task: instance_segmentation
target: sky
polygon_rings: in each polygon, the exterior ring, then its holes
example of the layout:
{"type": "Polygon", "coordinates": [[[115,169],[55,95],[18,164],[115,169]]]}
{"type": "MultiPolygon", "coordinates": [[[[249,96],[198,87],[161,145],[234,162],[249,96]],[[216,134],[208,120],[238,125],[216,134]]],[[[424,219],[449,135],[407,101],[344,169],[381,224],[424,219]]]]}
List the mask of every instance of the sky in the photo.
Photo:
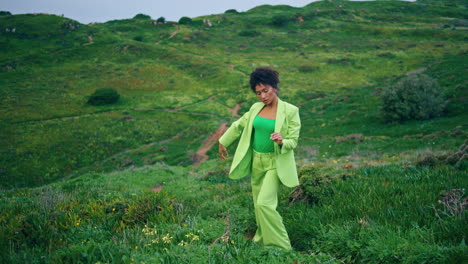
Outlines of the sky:
{"type": "Polygon", "coordinates": [[[0,6],[0,10],[4,11],[8,11],[13,14],[36,13],[44,13],[60,15],[76,20],[81,23],[87,24],[93,22],[105,22],[110,20],[131,18],[140,13],[148,15],[155,19],[162,16],[168,21],[178,21],[181,17],[186,16],[193,18],[199,16],[224,13],[227,9],[235,9],[240,12],[245,11],[257,6],[266,4],[273,5],[278,5],[283,4],[298,7],[302,7],[316,0],[236,0],[232,1],[214,0],[2,0],[0,6]]]}

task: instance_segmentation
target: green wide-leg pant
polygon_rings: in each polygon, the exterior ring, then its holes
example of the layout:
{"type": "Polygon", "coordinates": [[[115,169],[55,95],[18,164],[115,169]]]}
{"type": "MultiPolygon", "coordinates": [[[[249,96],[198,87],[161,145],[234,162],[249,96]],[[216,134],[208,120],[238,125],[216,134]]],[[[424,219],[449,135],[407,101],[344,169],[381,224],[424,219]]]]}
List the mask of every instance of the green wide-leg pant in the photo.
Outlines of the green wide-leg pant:
{"type": "Polygon", "coordinates": [[[267,246],[274,246],[290,250],[291,248],[290,241],[287,233],[282,221],[282,218],[276,210],[278,203],[277,194],[280,183],[280,181],[278,177],[273,153],[259,153],[254,151],[252,167],[252,190],[257,226],[257,230],[255,235],[253,241],[257,243],[261,243],[267,246]]]}

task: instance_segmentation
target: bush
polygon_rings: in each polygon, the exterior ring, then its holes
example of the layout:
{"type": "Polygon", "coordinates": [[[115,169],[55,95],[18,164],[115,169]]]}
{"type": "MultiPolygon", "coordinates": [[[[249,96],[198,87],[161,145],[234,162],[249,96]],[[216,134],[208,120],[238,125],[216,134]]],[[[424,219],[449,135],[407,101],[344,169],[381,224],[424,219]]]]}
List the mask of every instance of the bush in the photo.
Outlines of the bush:
{"type": "Polygon", "coordinates": [[[148,15],[146,15],[141,13],[136,15],[132,18],[135,19],[150,19],[152,18],[148,15]]]}
{"type": "Polygon", "coordinates": [[[166,21],[164,17],[160,17],[155,21],[158,23],[162,23],[163,25],[166,21]]]}
{"type": "Polygon", "coordinates": [[[380,95],[382,100],[381,112],[384,118],[387,122],[396,121],[401,121],[414,119],[419,120],[424,120],[439,116],[442,114],[446,106],[447,102],[444,98],[442,90],[437,81],[424,74],[419,75],[410,75],[402,79],[395,84],[384,87],[380,95]]]}
{"type": "Polygon", "coordinates": [[[7,16],[12,15],[9,11],[0,11],[0,16],[7,16]]]}
{"type": "Polygon", "coordinates": [[[323,198],[332,195],[331,182],[329,177],[321,172],[320,169],[314,166],[305,166],[299,171],[300,185],[293,190],[290,199],[290,204],[299,201],[314,204],[322,203],[323,198]]]}
{"type": "Polygon", "coordinates": [[[133,38],[135,41],[141,41],[139,42],[143,41],[143,37],[141,36],[137,36],[133,38]]]}
{"type": "Polygon", "coordinates": [[[182,25],[188,25],[192,23],[192,19],[188,17],[184,17],[180,18],[180,19],[178,23],[182,25]]]}
{"type": "Polygon", "coordinates": [[[235,9],[229,9],[225,11],[225,14],[238,14],[239,12],[235,9]]]}
{"type": "Polygon", "coordinates": [[[290,18],[286,16],[280,15],[272,17],[272,21],[271,24],[275,26],[280,27],[286,25],[290,20],[290,18]]]}
{"type": "Polygon", "coordinates": [[[98,88],[90,97],[87,102],[88,104],[97,106],[100,105],[104,105],[116,103],[119,100],[120,96],[118,92],[113,88],[98,88]]]}

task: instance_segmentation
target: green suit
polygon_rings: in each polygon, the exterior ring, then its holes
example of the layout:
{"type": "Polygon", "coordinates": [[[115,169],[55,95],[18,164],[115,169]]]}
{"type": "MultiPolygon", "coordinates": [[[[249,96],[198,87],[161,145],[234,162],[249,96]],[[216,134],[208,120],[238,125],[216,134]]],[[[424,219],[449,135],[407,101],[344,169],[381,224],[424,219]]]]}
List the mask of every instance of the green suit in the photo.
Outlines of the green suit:
{"type": "MultiPolygon", "coordinates": [[[[275,127],[275,132],[279,132],[282,135],[283,141],[282,147],[274,143],[274,154],[278,176],[281,182],[288,187],[296,187],[299,183],[293,149],[296,147],[301,125],[300,123],[299,112],[297,107],[288,103],[284,102],[278,98],[278,102],[275,127]]],[[[240,135],[240,140],[235,153],[231,167],[229,176],[233,179],[238,179],[252,174],[252,157],[253,151],[251,141],[252,143],[253,120],[265,105],[261,102],[253,104],[248,112],[243,115],[239,120],[235,121],[219,140],[221,144],[227,147],[236,140],[240,135]]]]}
{"type": "Polygon", "coordinates": [[[238,138],[241,137],[233,159],[230,171],[230,178],[238,179],[251,174],[252,191],[256,220],[258,228],[253,239],[254,242],[262,243],[266,246],[271,246],[283,248],[289,250],[291,249],[290,241],[281,217],[276,209],[278,203],[277,198],[277,194],[280,182],[289,187],[293,187],[299,185],[293,149],[296,147],[300,129],[300,119],[297,107],[282,101],[278,97],[278,101],[274,132],[279,132],[282,136],[282,146],[274,143],[274,151],[269,153],[259,153],[253,150],[252,141],[253,123],[255,118],[264,106],[264,103],[257,103],[252,106],[250,110],[234,123],[231,126],[219,140],[221,144],[228,146],[238,138]]]}

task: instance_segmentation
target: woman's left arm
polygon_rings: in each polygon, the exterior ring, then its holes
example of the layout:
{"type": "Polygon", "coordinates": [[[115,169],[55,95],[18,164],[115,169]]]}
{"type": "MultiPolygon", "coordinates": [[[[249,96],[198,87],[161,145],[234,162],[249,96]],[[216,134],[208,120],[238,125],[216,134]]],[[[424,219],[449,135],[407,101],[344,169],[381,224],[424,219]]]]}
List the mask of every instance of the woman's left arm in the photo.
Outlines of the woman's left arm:
{"type": "Polygon", "coordinates": [[[289,122],[288,123],[287,134],[282,140],[281,150],[281,154],[283,154],[296,148],[299,136],[301,125],[299,114],[299,109],[296,107],[293,112],[288,115],[289,122]]]}

